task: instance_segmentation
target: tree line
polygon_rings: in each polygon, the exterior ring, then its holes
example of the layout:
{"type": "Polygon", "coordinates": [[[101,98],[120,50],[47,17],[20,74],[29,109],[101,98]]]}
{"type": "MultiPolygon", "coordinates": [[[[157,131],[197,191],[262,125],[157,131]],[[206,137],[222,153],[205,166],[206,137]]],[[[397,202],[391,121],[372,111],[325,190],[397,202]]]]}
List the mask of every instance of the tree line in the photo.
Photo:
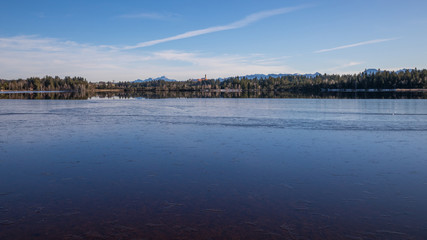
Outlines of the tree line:
{"type": "Polygon", "coordinates": [[[87,91],[90,87],[90,85],[86,79],[81,77],[71,77],[67,76],[62,79],[57,76],[54,77],[50,76],[46,76],[41,78],[37,77],[33,77],[25,79],[11,80],[0,80],[0,90],[8,91],[60,91],[71,91],[82,92],[87,91]]]}
{"type": "Polygon", "coordinates": [[[277,77],[257,78],[250,79],[246,77],[237,76],[222,80],[214,79],[199,81],[190,80],[186,81],[176,81],[172,82],[161,80],[142,82],[110,82],[88,83],[87,80],[81,77],[66,77],[63,79],[57,77],[46,76],[42,78],[34,77],[25,79],[11,80],[0,80],[0,90],[48,91],[65,90],[79,92],[97,90],[120,90],[128,92],[151,91],[193,91],[212,92],[229,91],[250,92],[265,91],[286,92],[284,91],[297,92],[318,92],[330,89],[410,89],[427,89],[427,69],[421,70],[416,69],[396,72],[392,71],[378,71],[372,75],[365,72],[357,74],[325,74],[312,77],[301,75],[289,75],[277,77]]]}
{"type": "Polygon", "coordinates": [[[169,82],[161,80],[137,83],[129,82],[105,83],[95,87],[101,89],[107,89],[111,88],[118,89],[123,89],[126,91],[213,91],[228,90],[251,91],[313,91],[315,92],[330,89],[427,89],[427,69],[419,70],[415,69],[397,72],[391,71],[379,71],[374,74],[369,74],[364,72],[357,74],[346,74],[342,75],[336,74],[325,74],[314,77],[310,77],[302,75],[290,75],[277,77],[257,78],[250,79],[238,76],[229,78],[221,81],[212,79],[210,80],[197,81],[191,80],[185,81],[169,82]]]}

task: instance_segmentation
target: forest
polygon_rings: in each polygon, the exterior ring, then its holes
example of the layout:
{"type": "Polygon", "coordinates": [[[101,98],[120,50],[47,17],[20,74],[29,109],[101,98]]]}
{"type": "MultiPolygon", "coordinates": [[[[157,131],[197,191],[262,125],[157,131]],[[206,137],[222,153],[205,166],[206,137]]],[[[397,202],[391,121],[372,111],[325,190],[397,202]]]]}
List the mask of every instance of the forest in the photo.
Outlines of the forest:
{"type": "Polygon", "coordinates": [[[290,75],[279,77],[258,78],[250,79],[238,76],[225,79],[226,80],[210,80],[196,81],[192,80],[171,82],[161,80],[136,83],[130,82],[123,82],[113,83],[109,82],[101,84],[97,84],[94,88],[101,89],[122,89],[126,91],[215,91],[226,90],[249,91],[273,91],[312,92],[318,92],[330,89],[375,89],[379,90],[384,89],[427,89],[427,69],[419,70],[415,69],[397,72],[391,71],[379,71],[374,74],[361,73],[351,75],[325,74],[314,77],[309,77],[302,75],[290,75]]]}
{"type": "Polygon", "coordinates": [[[41,78],[37,77],[33,77],[25,79],[11,80],[0,80],[0,90],[7,91],[64,91],[83,92],[89,90],[90,86],[87,80],[81,77],[66,77],[62,79],[58,76],[52,77],[50,76],[46,76],[41,78]]]}
{"type": "Polygon", "coordinates": [[[325,74],[312,77],[301,75],[289,75],[278,77],[257,78],[251,79],[244,77],[237,76],[221,80],[210,79],[199,81],[195,80],[179,81],[170,82],[162,80],[142,82],[109,82],[89,83],[85,78],[79,77],[66,77],[62,79],[58,77],[46,76],[42,78],[34,77],[25,79],[11,80],[0,80],[0,90],[5,91],[55,91],[59,90],[66,91],[82,92],[87,91],[101,91],[118,90],[127,92],[189,91],[216,92],[223,91],[246,92],[270,91],[281,92],[319,92],[331,90],[347,90],[351,89],[366,90],[372,89],[377,90],[412,89],[427,89],[427,69],[421,70],[415,69],[396,72],[392,71],[378,71],[372,75],[365,72],[357,74],[325,74]]]}

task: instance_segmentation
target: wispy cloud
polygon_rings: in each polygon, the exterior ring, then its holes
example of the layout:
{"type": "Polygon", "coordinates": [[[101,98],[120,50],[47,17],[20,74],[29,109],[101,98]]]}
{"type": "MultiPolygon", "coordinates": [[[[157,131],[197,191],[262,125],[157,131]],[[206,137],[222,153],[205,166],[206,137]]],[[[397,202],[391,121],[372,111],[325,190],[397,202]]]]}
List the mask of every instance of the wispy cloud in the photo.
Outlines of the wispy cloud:
{"type": "Polygon", "coordinates": [[[321,53],[333,51],[350,48],[366,45],[374,44],[384,42],[393,41],[391,40],[395,40],[398,38],[390,38],[386,39],[378,39],[366,41],[356,43],[342,46],[337,47],[333,48],[319,50],[314,52],[315,53],[321,53]]]}
{"type": "Polygon", "coordinates": [[[253,57],[253,61],[259,64],[264,65],[275,65],[283,63],[286,60],[292,57],[292,56],[273,57],[271,58],[268,57],[263,55],[259,55],[259,58],[256,57],[258,56],[252,55],[253,57]]]}
{"type": "Polygon", "coordinates": [[[286,8],[282,8],[266,11],[264,11],[252,14],[238,21],[225,25],[210,27],[202,29],[187,32],[173,36],[165,38],[149,41],[139,43],[135,45],[123,47],[124,50],[139,48],[151,46],[166,42],[193,37],[206,34],[223,31],[235,29],[244,27],[250,24],[261,20],[270,17],[287,13],[308,7],[305,5],[303,6],[292,7],[286,8]]]}
{"type": "Polygon", "coordinates": [[[339,65],[325,70],[326,72],[337,73],[349,73],[345,71],[344,72],[342,71],[351,68],[355,66],[358,66],[363,64],[363,62],[349,61],[351,62],[346,62],[339,64],[339,65]]]}
{"type": "Polygon", "coordinates": [[[250,54],[244,55],[215,54],[203,52],[190,52],[173,50],[136,52],[130,51],[118,51],[100,46],[85,44],[69,41],[63,41],[52,38],[44,38],[36,36],[0,37],[0,79],[9,79],[24,78],[34,76],[54,75],[63,76],[84,76],[90,81],[106,81],[110,80],[123,81],[128,81],[140,78],[154,77],[164,75],[174,79],[183,80],[200,77],[206,74],[212,78],[259,73],[272,73],[293,72],[297,71],[280,61],[273,62],[281,59],[262,55],[254,56],[250,54]],[[265,61],[272,62],[266,66],[265,61]]]}
{"type": "Polygon", "coordinates": [[[167,20],[175,18],[179,15],[176,14],[166,13],[146,12],[142,12],[144,13],[129,14],[125,14],[118,16],[119,18],[136,19],[142,19],[161,20],[167,20]]]}

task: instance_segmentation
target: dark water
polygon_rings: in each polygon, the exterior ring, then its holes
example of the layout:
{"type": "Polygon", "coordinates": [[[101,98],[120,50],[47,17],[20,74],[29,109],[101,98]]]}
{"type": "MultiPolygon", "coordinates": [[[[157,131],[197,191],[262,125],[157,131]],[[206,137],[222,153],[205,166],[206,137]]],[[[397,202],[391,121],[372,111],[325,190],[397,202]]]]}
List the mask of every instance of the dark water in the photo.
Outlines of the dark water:
{"type": "Polygon", "coordinates": [[[427,101],[414,99],[239,99],[121,99],[93,98],[85,101],[59,100],[0,100],[0,239],[427,239],[427,101]]]}

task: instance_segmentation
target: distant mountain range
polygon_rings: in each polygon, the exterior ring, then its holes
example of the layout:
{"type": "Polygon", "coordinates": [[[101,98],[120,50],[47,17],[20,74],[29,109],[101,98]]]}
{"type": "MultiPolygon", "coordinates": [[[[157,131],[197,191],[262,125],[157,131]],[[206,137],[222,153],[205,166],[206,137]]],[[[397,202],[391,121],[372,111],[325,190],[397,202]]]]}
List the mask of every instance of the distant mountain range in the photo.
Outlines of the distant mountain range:
{"type": "MultiPolygon", "coordinates": [[[[381,72],[381,70],[380,69],[367,69],[363,72],[369,75],[379,73],[377,72],[381,72]]],[[[414,70],[412,69],[403,69],[395,71],[397,73],[409,71],[410,72],[414,70]]]]}
{"type": "Polygon", "coordinates": [[[256,74],[250,75],[240,76],[240,78],[254,79],[256,78],[260,79],[264,79],[270,77],[276,78],[280,77],[291,76],[304,76],[308,78],[314,78],[317,76],[322,75],[318,72],[317,72],[313,74],[277,74],[256,74]]]}
{"type": "Polygon", "coordinates": [[[363,72],[368,75],[375,74],[380,70],[374,69],[367,69],[363,72]]]}
{"type": "MultiPolygon", "coordinates": [[[[264,79],[270,77],[276,78],[286,76],[303,76],[309,78],[314,78],[322,74],[318,72],[317,72],[313,74],[297,74],[299,73],[293,74],[257,74],[242,76],[240,76],[240,78],[244,78],[245,77],[248,79],[253,79],[257,78],[260,79],[264,79]]],[[[382,70],[378,69],[366,69],[364,72],[364,73],[369,74],[375,74],[380,71],[382,70]]],[[[412,69],[402,69],[394,72],[398,73],[408,71],[410,72],[414,70],[412,69]]]]}
{"type": "Polygon", "coordinates": [[[132,82],[137,83],[146,82],[153,81],[157,81],[161,80],[169,82],[173,82],[177,81],[177,80],[166,78],[168,77],[162,76],[157,78],[152,79],[154,78],[149,78],[144,80],[138,79],[132,82]]]}

